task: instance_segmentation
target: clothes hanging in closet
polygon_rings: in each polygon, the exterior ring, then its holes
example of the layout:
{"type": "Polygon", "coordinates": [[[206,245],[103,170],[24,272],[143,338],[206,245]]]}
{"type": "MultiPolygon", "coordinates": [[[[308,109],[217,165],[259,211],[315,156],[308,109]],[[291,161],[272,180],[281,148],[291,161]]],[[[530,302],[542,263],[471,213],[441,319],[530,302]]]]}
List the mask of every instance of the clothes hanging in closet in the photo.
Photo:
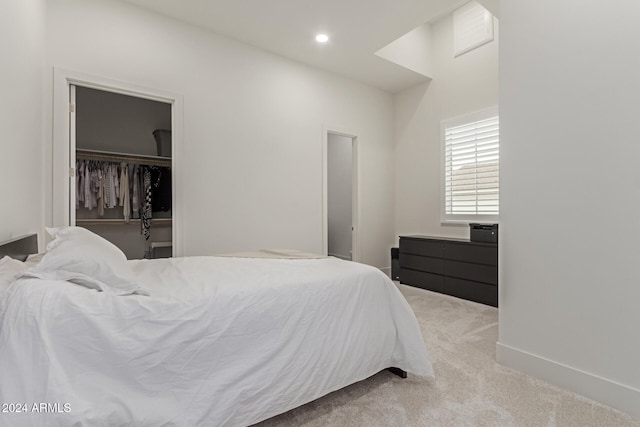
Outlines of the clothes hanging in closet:
{"type": "Polygon", "coordinates": [[[146,240],[148,240],[150,235],[150,230],[152,214],[152,205],[151,174],[150,168],[145,167],[143,170],[143,191],[144,197],[143,202],[141,208],[141,232],[145,237],[146,240]]]}
{"type": "Polygon", "coordinates": [[[172,197],[171,186],[171,169],[168,167],[155,167],[151,167],[152,195],[152,209],[155,213],[161,211],[166,212],[171,210],[172,197]]]}
{"type": "Polygon", "coordinates": [[[120,167],[121,171],[120,182],[120,189],[119,194],[120,204],[123,208],[123,213],[124,221],[128,223],[130,220],[131,215],[130,198],[130,189],[128,171],[128,166],[126,163],[122,163],[120,167]]]}
{"type": "Polygon", "coordinates": [[[98,216],[105,216],[105,209],[122,208],[122,217],[126,223],[132,218],[141,220],[141,233],[148,241],[150,234],[152,211],[170,211],[172,198],[171,191],[171,167],[164,167],[91,160],[76,160],[76,209],[85,208],[89,210],[97,209],[98,216]]]}

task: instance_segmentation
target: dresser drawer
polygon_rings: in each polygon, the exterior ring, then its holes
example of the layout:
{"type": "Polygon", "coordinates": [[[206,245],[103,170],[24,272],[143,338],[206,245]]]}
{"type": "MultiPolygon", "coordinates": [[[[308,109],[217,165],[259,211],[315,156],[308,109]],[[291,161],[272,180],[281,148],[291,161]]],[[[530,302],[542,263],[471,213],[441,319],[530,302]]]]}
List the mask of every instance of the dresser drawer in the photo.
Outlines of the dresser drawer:
{"type": "Polygon", "coordinates": [[[480,264],[484,264],[496,266],[498,262],[498,250],[497,245],[491,245],[463,244],[452,242],[447,242],[444,251],[444,256],[446,259],[469,262],[480,264]]]}
{"type": "Polygon", "coordinates": [[[440,258],[435,258],[401,253],[399,259],[401,269],[402,268],[416,270],[438,274],[444,274],[444,260],[440,258]]]}
{"type": "Polygon", "coordinates": [[[498,275],[497,268],[493,266],[455,261],[445,260],[444,265],[445,275],[448,276],[496,285],[498,282],[498,275]]]}
{"type": "Polygon", "coordinates": [[[458,239],[429,236],[411,235],[409,236],[400,236],[399,255],[399,278],[401,283],[470,300],[497,307],[498,301],[498,243],[472,242],[465,239],[458,239]]]}
{"type": "Polygon", "coordinates": [[[437,292],[444,292],[444,276],[430,273],[407,269],[400,267],[400,282],[404,284],[410,285],[437,292]]]}
{"type": "Polygon", "coordinates": [[[486,284],[467,280],[450,277],[445,277],[445,288],[444,293],[461,298],[496,307],[498,306],[498,287],[493,285],[486,284]]]}
{"type": "Polygon", "coordinates": [[[418,239],[400,238],[400,242],[399,251],[401,254],[406,253],[406,254],[419,255],[437,258],[443,258],[444,254],[444,242],[422,239],[418,239]]]}

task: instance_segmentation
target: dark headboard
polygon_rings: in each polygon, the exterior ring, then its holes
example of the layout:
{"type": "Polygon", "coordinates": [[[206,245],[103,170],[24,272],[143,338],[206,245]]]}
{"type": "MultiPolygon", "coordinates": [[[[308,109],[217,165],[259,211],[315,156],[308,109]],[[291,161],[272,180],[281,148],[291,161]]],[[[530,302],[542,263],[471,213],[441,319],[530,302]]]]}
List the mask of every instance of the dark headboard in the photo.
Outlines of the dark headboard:
{"type": "Polygon", "coordinates": [[[34,254],[38,252],[38,247],[37,234],[29,234],[9,240],[4,242],[0,242],[0,259],[6,255],[10,256],[10,257],[24,261],[29,254],[34,254]]]}

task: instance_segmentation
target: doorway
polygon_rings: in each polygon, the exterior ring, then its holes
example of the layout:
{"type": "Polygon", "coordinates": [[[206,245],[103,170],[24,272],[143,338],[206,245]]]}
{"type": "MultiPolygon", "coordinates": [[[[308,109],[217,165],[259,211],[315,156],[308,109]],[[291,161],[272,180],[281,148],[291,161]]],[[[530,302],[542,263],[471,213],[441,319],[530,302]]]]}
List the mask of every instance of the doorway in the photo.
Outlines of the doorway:
{"type": "Polygon", "coordinates": [[[168,257],[172,252],[172,184],[171,129],[171,103],[74,84],[70,88],[70,164],[75,171],[70,181],[70,224],[84,227],[114,244],[130,259],[168,257]],[[149,187],[148,210],[141,194],[144,190],[143,176],[147,172],[150,178],[149,187]],[[81,183],[90,183],[84,188],[77,188],[81,183]]]}
{"type": "MultiPolygon", "coordinates": [[[[165,234],[153,237],[164,244],[157,252],[166,254],[166,243],[171,242],[171,255],[184,256],[184,247],[182,217],[182,194],[178,189],[182,180],[182,170],[172,167],[182,163],[183,105],[182,95],[62,69],[54,69],[53,118],[53,149],[50,154],[53,179],[50,203],[51,209],[46,225],[56,227],[77,224],[79,219],[85,222],[81,225],[115,229],[136,228],[135,224],[141,224],[143,220],[130,217],[129,222],[106,214],[102,217],[92,218],[95,213],[92,209],[84,218],[76,216],[75,191],[78,151],[83,151],[82,155],[92,157],[89,161],[114,161],[122,166],[122,162],[171,167],[171,179],[166,181],[171,190],[162,192],[170,197],[155,200],[170,200],[171,208],[150,208],[159,213],[147,217],[152,228],[165,234]],[[156,126],[170,129],[171,142],[167,145],[163,136],[158,144],[155,134],[149,134],[148,129],[144,131],[145,149],[129,142],[125,144],[122,135],[108,135],[110,131],[103,129],[89,139],[79,135],[76,112],[78,89],[88,95],[99,95],[121,100],[126,99],[137,103],[153,101],[152,105],[160,105],[167,119],[156,126]],[[116,140],[125,145],[108,147],[103,145],[116,140]],[[93,138],[103,138],[102,142],[93,138]]],[[[150,243],[144,238],[144,250],[134,248],[132,258],[136,258],[150,250],[150,243]]],[[[88,111],[86,107],[91,104],[99,108],[107,107],[108,101],[102,98],[95,102],[81,106],[83,112],[88,111]]],[[[135,121],[130,118],[117,126],[125,128],[135,121]]],[[[84,124],[91,127],[92,123],[85,117],[84,124]]],[[[129,244],[117,241],[116,246],[125,246],[129,244]]],[[[124,214],[124,208],[118,203],[118,210],[124,214]]],[[[116,130],[131,132],[132,128],[116,130]]],[[[96,115],[104,118],[105,113],[96,115]]]]}
{"type": "Polygon", "coordinates": [[[346,260],[355,260],[356,225],[357,199],[357,186],[355,169],[356,159],[355,151],[356,137],[351,135],[336,133],[329,131],[327,135],[326,154],[326,181],[327,255],[346,260]]]}

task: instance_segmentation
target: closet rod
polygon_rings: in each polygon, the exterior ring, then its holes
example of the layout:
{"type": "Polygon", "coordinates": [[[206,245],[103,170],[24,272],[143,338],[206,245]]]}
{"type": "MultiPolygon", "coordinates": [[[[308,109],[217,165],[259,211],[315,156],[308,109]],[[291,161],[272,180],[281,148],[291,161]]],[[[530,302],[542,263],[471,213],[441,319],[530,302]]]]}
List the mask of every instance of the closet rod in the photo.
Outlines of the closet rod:
{"type": "Polygon", "coordinates": [[[78,149],[76,152],[76,157],[84,159],[112,160],[125,161],[129,161],[143,164],[163,166],[171,166],[172,164],[171,158],[161,158],[156,156],[138,155],[110,152],[105,152],[94,150],[86,150],[78,149]]]}
{"type": "MultiPolygon", "coordinates": [[[[125,222],[124,219],[76,219],[76,225],[86,225],[90,226],[107,225],[140,225],[140,219],[132,219],[131,218],[129,222],[125,222]]],[[[164,226],[168,226],[172,225],[172,218],[151,218],[151,225],[164,226]]]]}

